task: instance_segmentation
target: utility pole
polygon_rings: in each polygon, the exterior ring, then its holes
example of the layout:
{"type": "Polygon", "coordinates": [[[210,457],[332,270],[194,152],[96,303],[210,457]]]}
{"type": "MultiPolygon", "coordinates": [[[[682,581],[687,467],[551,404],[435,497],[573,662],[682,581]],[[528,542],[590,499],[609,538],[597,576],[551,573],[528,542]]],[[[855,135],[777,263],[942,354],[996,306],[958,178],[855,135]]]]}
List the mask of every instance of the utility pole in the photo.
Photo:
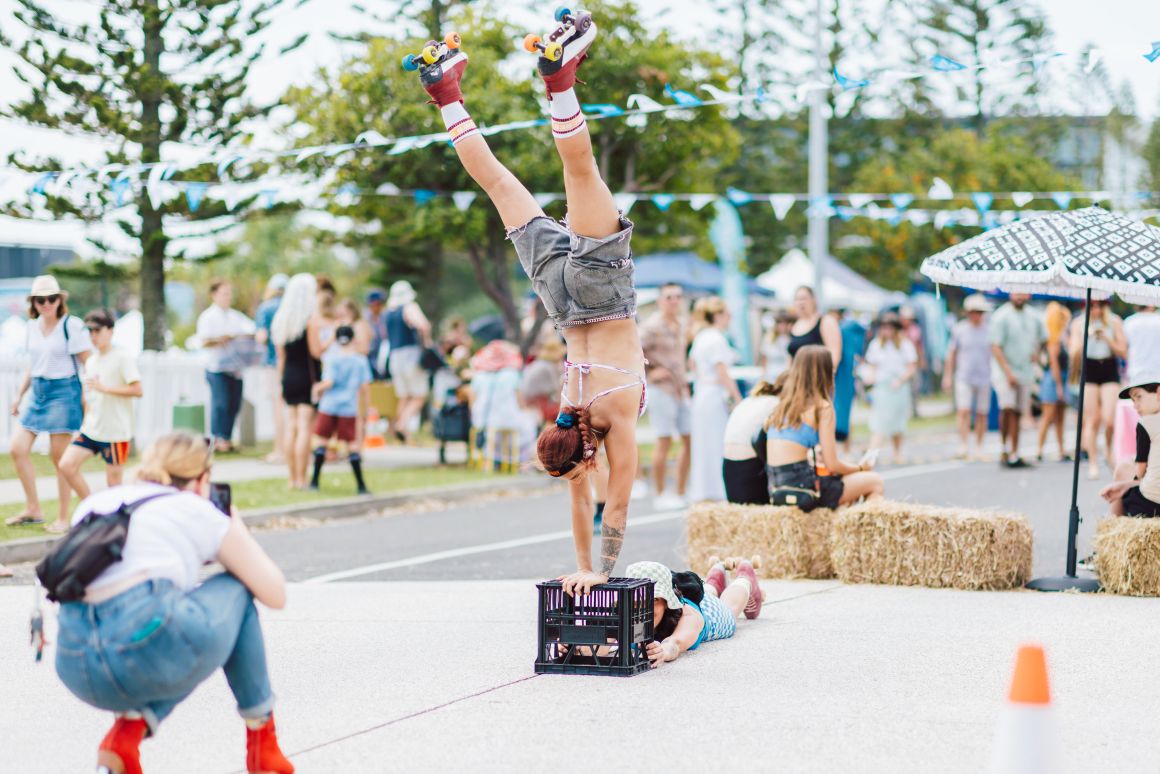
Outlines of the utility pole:
{"type": "Polygon", "coordinates": [[[824,47],[826,26],[824,16],[828,0],[816,0],[815,15],[815,42],[816,76],[819,86],[809,93],[810,105],[808,159],[809,191],[808,252],[814,266],[814,289],[820,310],[825,311],[825,302],[823,288],[824,262],[828,253],[828,209],[823,203],[828,192],[828,106],[827,93],[820,85],[829,81],[828,54],[824,47]]]}

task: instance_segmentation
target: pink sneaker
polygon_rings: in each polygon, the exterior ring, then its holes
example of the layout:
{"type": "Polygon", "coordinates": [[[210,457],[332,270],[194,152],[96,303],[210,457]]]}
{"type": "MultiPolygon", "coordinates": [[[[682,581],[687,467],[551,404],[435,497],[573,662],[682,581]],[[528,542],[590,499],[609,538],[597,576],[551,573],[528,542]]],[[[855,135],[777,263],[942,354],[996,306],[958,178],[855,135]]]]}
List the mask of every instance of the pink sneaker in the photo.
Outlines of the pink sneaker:
{"type": "Polygon", "coordinates": [[[420,55],[408,54],[402,61],[403,68],[408,71],[419,70],[420,81],[434,103],[439,107],[463,101],[460,82],[465,71],[468,58],[467,54],[461,50],[458,33],[449,33],[443,42],[428,41],[420,55]]]}
{"type": "Polygon", "coordinates": [[[588,50],[596,38],[597,28],[589,12],[581,11],[574,14],[566,7],[556,9],[555,19],[560,25],[544,39],[534,36],[525,37],[525,48],[531,52],[540,51],[537,68],[544,81],[550,99],[552,93],[560,93],[572,88],[576,81],[576,72],[582,62],[586,59],[588,50]]]}
{"type": "Polygon", "coordinates": [[[724,567],[721,562],[715,562],[705,578],[705,583],[714,588],[718,597],[723,593],[727,585],[727,580],[724,567]]]}
{"type": "Polygon", "coordinates": [[[740,560],[735,570],[735,578],[744,578],[749,582],[751,590],[749,599],[744,609],[744,613],[747,619],[756,619],[760,614],[764,598],[764,594],[760,587],[755,571],[750,561],[746,560],[740,560]]]}

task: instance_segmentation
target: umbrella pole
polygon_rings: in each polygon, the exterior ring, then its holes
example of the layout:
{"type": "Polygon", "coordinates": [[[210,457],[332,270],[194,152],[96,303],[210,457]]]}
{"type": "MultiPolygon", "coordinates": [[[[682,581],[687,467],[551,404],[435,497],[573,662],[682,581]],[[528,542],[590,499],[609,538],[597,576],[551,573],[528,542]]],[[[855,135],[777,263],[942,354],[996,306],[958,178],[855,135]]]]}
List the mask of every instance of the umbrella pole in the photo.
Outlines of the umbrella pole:
{"type": "Polygon", "coordinates": [[[1092,292],[1089,287],[1086,296],[1080,380],[1080,386],[1072,487],[1068,527],[1068,538],[1066,560],[1066,575],[1061,577],[1048,577],[1033,579],[1026,586],[1030,589],[1044,591],[1059,591],[1074,590],[1084,592],[1093,592],[1101,590],[1098,580],[1076,577],[1077,551],[1076,544],[1080,519],[1078,504],[1078,490],[1081,455],[1087,360],[1092,292]]]}

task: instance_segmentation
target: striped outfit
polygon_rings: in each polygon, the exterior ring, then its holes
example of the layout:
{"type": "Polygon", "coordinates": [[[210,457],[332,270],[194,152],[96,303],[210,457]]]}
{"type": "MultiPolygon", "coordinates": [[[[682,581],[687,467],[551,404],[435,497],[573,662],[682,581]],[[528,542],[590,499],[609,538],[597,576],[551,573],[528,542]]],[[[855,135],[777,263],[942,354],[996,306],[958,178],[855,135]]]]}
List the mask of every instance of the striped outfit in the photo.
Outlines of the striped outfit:
{"type": "Polygon", "coordinates": [[[688,650],[696,650],[702,642],[706,642],[731,638],[736,631],[736,619],[732,612],[717,597],[710,594],[706,594],[699,606],[687,599],[681,599],[682,603],[692,607],[700,613],[704,621],[704,626],[696,641],[688,650]]]}

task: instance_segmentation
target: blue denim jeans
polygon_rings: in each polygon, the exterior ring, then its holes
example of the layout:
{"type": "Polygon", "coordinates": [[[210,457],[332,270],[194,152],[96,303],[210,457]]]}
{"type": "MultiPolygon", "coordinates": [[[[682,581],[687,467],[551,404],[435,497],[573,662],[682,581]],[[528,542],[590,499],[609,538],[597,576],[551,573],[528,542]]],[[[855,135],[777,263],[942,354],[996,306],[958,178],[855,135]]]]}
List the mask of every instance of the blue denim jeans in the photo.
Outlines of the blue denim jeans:
{"type": "Polygon", "coordinates": [[[231,373],[207,372],[207,378],[211,393],[211,434],[214,438],[228,441],[232,438],[235,422],[241,408],[243,391],[243,381],[231,373]]]}
{"type": "Polygon", "coordinates": [[[167,580],[147,580],[98,605],[76,602],[60,605],[56,670],[63,683],[79,699],[97,708],[118,713],[137,712],[144,716],[152,732],[171,711],[216,670],[222,667],[243,718],[262,719],[272,711],[273,701],[260,622],[250,592],[237,578],[224,572],[186,593],[167,580]]]}

